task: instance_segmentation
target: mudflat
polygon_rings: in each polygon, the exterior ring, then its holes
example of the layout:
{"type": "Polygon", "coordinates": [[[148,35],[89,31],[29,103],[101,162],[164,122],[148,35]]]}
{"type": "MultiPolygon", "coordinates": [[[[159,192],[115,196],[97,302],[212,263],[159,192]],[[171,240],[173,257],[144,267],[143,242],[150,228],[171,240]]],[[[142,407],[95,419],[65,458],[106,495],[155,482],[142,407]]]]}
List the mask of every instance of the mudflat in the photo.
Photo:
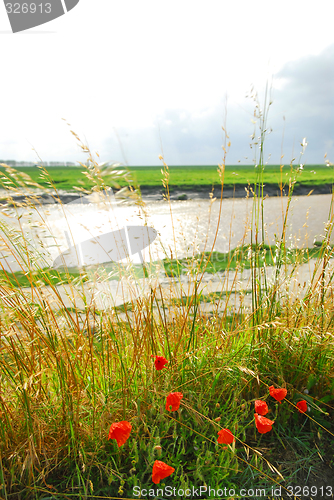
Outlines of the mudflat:
{"type": "MultiPolygon", "coordinates": [[[[210,199],[211,193],[213,197],[220,198],[222,190],[224,199],[231,198],[245,198],[246,196],[253,197],[252,186],[246,185],[224,185],[223,189],[218,185],[199,185],[169,186],[169,195],[170,199],[179,201],[192,200],[210,199]]],[[[54,204],[60,202],[64,204],[72,202],[80,199],[81,195],[78,191],[71,191],[60,189],[57,192],[53,191],[34,190],[33,192],[38,196],[39,203],[44,204],[54,204]]],[[[332,184],[326,183],[321,185],[316,184],[312,185],[299,184],[295,185],[293,192],[294,196],[303,196],[319,194],[332,194],[332,184]]],[[[157,186],[141,185],[140,190],[142,197],[145,202],[156,201],[165,201],[167,194],[166,189],[161,186],[157,186]]],[[[288,195],[288,187],[283,188],[282,194],[278,184],[265,184],[263,190],[264,196],[275,197],[288,195]]],[[[14,202],[23,202],[27,195],[22,195],[16,194],[14,190],[11,194],[14,202]]],[[[5,203],[9,192],[4,189],[0,189],[0,203],[5,203]]],[[[119,191],[114,190],[115,194],[119,191]]]]}

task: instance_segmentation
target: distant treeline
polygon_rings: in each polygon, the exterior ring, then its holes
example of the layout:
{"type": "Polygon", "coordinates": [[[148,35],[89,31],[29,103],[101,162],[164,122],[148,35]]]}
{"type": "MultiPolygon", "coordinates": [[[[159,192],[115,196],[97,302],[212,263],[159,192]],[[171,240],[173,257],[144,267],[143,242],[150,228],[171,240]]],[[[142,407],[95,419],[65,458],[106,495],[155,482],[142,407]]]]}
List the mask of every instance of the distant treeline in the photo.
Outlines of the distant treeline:
{"type": "Polygon", "coordinates": [[[74,166],[77,165],[73,162],[46,162],[44,161],[39,163],[37,162],[22,161],[8,160],[0,160],[0,164],[2,163],[12,167],[28,167],[40,165],[47,167],[48,166],[74,166]]]}

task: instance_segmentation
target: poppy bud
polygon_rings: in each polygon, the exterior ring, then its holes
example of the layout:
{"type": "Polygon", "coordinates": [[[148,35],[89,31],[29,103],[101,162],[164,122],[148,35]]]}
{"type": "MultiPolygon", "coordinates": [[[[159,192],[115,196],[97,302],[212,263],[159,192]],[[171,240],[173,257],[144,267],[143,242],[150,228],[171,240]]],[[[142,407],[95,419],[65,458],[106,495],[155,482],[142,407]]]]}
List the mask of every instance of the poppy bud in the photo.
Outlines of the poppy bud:
{"type": "Polygon", "coordinates": [[[161,457],[162,453],[162,447],[159,445],[158,445],[154,447],[154,451],[156,451],[158,456],[161,457]]]}

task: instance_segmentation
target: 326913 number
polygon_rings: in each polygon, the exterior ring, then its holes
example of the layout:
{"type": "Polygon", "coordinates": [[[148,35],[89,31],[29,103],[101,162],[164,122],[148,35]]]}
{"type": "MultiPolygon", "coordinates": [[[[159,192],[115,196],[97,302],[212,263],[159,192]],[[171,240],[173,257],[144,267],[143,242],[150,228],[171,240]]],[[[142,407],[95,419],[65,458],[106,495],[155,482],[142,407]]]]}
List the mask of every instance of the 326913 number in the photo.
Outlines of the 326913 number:
{"type": "Polygon", "coordinates": [[[305,487],[297,486],[288,486],[287,489],[288,493],[287,494],[288,497],[294,496],[298,497],[313,496],[319,495],[324,498],[333,496],[333,490],[331,486],[323,486],[319,487],[315,486],[303,486],[305,487]]]}
{"type": "Polygon", "coordinates": [[[31,14],[40,13],[51,13],[51,3],[38,3],[40,4],[32,3],[25,3],[21,4],[17,3],[6,3],[5,5],[7,13],[9,14],[16,13],[33,13],[31,14]]]}

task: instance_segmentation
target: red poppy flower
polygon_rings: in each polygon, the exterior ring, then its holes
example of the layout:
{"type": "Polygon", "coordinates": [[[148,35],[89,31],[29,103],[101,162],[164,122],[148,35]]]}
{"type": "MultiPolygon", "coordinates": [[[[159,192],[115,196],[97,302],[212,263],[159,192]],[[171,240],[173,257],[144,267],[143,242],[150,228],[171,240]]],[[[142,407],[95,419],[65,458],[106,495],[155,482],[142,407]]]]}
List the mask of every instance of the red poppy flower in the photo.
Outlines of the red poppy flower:
{"type": "Polygon", "coordinates": [[[123,445],[127,440],[129,437],[132,427],[130,423],[126,421],[120,421],[122,422],[117,422],[112,424],[110,428],[109,433],[108,440],[111,439],[116,439],[117,443],[119,447],[123,445]]]}
{"type": "Polygon", "coordinates": [[[305,413],[307,410],[307,402],[304,400],[300,400],[302,401],[299,401],[296,405],[298,409],[299,412],[301,413],[305,413]]]}
{"type": "Polygon", "coordinates": [[[156,356],[156,358],[154,362],[155,364],[156,369],[159,370],[163,369],[168,362],[163,356],[156,356]]]}
{"type": "Polygon", "coordinates": [[[258,432],[262,434],[266,433],[272,430],[272,426],[274,423],[275,422],[263,416],[259,415],[256,412],[255,414],[255,421],[258,432]]]}
{"type": "Polygon", "coordinates": [[[268,409],[267,403],[261,400],[256,400],[255,403],[255,412],[260,415],[263,416],[267,414],[269,410],[268,409]]]}
{"type": "Polygon", "coordinates": [[[275,389],[274,386],[270,386],[269,389],[270,395],[275,399],[281,403],[281,401],[285,398],[287,394],[287,390],[283,388],[281,388],[275,389]]]}
{"type": "Polygon", "coordinates": [[[235,439],[233,435],[229,429],[223,429],[218,432],[218,443],[221,444],[232,444],[235,439]]]}
{"type": "Polygon", "coordinates": [[[161,479],[163,479],[171,475],[175,470],[174,468],[168,465],[161,461],[157,460],[154,463],[152,473],[152,480],[155,484],[159,484],[161,479]]]}
{"type": "Polygon", "coordinates": [[[181,399],[183,398],[183,394],[179,392],[172,392],[167,396],[166,403],[166,410],[171,411],[177,411],[179,408],[181,399]],[[170,406],[172,406],[171,410],[170,407],[170,406]]]}

